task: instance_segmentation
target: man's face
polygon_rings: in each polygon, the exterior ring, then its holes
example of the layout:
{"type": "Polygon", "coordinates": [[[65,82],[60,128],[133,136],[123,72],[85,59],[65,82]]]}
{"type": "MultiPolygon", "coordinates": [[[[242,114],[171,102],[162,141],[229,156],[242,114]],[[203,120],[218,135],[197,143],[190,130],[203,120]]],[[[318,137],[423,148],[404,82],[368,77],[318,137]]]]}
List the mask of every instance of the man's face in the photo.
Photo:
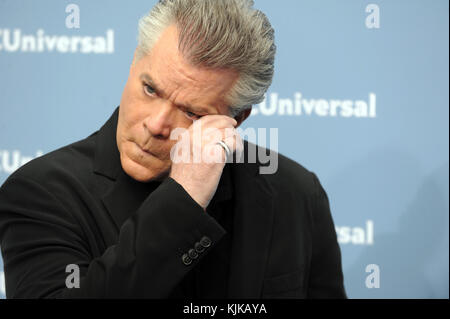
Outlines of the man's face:
{"type": "Polygon", "coordinates": [[[154,179],[161,180],[167,176],[171,168],[170,149],[177,141],[169,139],[171,131],[177,127],[188,128],[194,121],[202,116],[216,114],[228,115],[229,108],[225,101],[226,96],[238,78],[237,72],[223,69],[210,69],[195,67],[191,65],[183,58],[178,50],[178,37],[177,28],[173,25],[165,30],[149,54],[138,61],[131,66],[128,80],[123,92],[120,107],[117,131],[117,141],[122,167],[128,175],[138,181],[144,182],[154,179]]]}

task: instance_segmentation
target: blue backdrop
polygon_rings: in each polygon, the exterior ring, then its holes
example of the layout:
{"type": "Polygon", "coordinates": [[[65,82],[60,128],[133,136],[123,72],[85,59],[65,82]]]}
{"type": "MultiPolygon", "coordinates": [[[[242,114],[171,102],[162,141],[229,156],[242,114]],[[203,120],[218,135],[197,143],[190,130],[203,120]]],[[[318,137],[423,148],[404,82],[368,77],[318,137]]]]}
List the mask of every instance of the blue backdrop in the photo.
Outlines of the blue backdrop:
{"type": "MultiPolygon", "coordinates": [[[[278,150],[317,174],[328,194],[342,253],[346,289],[350,298],[449,298],[449,292],[449,55],[448,28],[449,2],[444,0],[389,1],[285,0],[281,1],[257,0],[255,6],[265,12],[275,28],[278,51],[275,76],[265,102],[255,106],[254,111],[243,127],[278,128],[278,150]]],[[[137,21],[156,1],[64,1],[0,0],[0,184],[12,172],[28,160],[88,136],[104,123],[119,103],[137,41],[137,21]],[[80,28],[67,28],[66,18],[73,22],[74,9],[69,4],[78,5],[80,16],[80,28]]],[[[4,296],[4,273],[0,271],[0,296],[4,296]]]]}

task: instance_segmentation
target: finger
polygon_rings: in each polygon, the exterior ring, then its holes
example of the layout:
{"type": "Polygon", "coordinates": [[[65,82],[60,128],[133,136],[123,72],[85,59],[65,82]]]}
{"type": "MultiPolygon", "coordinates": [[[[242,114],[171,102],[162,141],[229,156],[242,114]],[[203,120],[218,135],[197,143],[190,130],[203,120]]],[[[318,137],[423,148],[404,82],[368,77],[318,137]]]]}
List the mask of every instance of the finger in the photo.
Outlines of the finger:
{"type": "Polygon", "coordinates": [[[227,127],[235,127],[237,126],[237,122],[234,118],[224,115],[206,115],[199,119],[200,120],[201,120],[203,125],[210,125],[215,126],[220,128],[227,127]]]}
{"type": "Polygon", "coordinates": [[[234,136],[230,136],[224,139],[222,143],[226,144],[229,150],[229,154],[228,155],[224,148],[224,152],[225,156],[224,160],[229,163],[233,162],[235,156],[236,156],[236,160],[238,163],[242,155],[243,147],[243,142],[239,134],[235,134],[234,136]]]}
{"type": "Polygon", "coordinates": [[[226,143],[233,152],[239,149],[240,150],[241,150],[243,145],[243,141],[241,137],[236,130],[233,130],[231,134],[226,135],[222,140],[223,141],[226,143]]]}
{"type": "Polygon", "coordinates": [[[215,127],[209,127],[204,130],[205,135],[204,138],[207,142],[216,143],[222,140],[228,139],[229,137],[232,141],[232,139],[236,139],[236,137],[240,137],[238,131],[233,127],[227,127],[220,129],[219,129],[215,127]]]}

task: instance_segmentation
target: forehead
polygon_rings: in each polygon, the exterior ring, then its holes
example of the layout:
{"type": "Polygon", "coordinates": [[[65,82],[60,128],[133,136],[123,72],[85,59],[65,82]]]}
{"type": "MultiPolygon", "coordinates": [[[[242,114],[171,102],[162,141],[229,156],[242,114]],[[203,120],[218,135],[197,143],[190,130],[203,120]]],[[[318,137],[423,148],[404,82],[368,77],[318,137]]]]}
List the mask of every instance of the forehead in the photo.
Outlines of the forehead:
{"type": "MultiPolygon", "coordinates": [[[[186,60],[178,49],[178,32],[176,26],[172,25],[167,28],[161,35],[149,54],[142,59],[144,63],[141,74],[147,73],[151,78],[164,92],[169,97],[177,99],[177,103],[213,108],[220,110],[229,106],[226,103],[226,97],[229,92],[238,78],[238,72],[228,69],[214,69],[197,66],[192,65],[186,60]]],[[[211,112],[218,113],[224,114],[223,112],[211,112]]]]}

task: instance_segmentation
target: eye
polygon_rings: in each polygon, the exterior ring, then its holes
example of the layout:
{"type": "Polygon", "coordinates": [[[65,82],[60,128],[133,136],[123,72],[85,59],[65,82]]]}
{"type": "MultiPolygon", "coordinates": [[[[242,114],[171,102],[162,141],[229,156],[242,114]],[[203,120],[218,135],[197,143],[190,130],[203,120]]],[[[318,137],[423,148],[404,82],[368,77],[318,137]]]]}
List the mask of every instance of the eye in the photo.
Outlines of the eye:
{"type": "Polygon", "coordinates": [[[157,92],[149,85],[144,83],[144,90],[146,94],[151,96],[155,94],[157,92]]]}
{"type": "Polygon", "coordinates": [[[191,120],[196,120],[202,117],[202,116],[196,114],[189,111],[184,111],[184,112],[186,116],[187,117],[191,120]]]}

